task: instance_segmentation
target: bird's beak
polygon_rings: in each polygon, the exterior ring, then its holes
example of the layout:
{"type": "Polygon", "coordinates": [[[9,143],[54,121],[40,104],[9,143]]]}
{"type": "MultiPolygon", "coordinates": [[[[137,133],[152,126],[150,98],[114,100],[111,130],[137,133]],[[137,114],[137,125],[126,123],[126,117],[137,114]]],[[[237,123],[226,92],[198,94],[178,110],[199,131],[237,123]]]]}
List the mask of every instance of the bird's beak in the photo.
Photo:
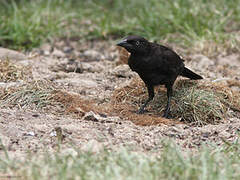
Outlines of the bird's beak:
{"type": "Polygon", "coordinates": [[[119,46],[124,47],[128,44],[126,39],[123,39],[123,40],[117,43],[116,45],[119,46]]]}

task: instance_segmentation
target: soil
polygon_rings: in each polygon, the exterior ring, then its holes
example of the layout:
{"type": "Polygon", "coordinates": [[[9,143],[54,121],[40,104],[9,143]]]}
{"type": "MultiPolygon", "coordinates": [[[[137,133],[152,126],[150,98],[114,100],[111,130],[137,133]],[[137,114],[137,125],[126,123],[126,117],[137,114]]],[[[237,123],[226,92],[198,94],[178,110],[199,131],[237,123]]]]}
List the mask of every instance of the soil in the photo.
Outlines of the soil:
{"type": "MultiPolygon", "coordinates": [[[[137,118],[141,116],[132,116],[128,118],[121,116],[121,112],[109,111],[109,106],[114,106],[111,102],[112,97],[116,89],[123,87],[130,83],[132,79],[138,77],[137,73],[132,72],[126,64],[125,65],[128,54],[121,49],[116,48],[114,41],[87,41],[89,42],[62,39],[53,44],[45,44],[41,47],[30,52],[22,54],[20,60],[13,55],[8,59],[16,64],[30,67],[32,71],[31,80],[46,80],[56,85],[59,94],[55,100],[65,104],[65,109],[52,107],[45,109],[38,108],[0,107],[0,135],[2,142],[10,153],[14,155],[21,155],[27,152],[38,152],[44,150],[56,150],[60,142],[63,148],[71,148],[72,144],[79,149],[97,152],[103,148],[116,149],[122,146],[126,146],[135,151],[150,151],[159,152],[162,147],[162,140],[171,139],[183,148],[191,149],[195,149],[199,147],[203,144],[215,144],[219,145],[237,140],[240,129],[240,120],[239,113],[235,113],[235,117],[224,119],[221,124],[210,124],[199,127],[181,122],[177,119],[166,119],[159,117],[154,119],[143,124],[139,123],[143,118],[137,118]],[[71,105],[66,106],[71,100],[71,105]],[[131,118],[135,118],[134,122],[131,118]],[[156,121],[159,123],[152,123],[156,121]]],[[[239,81],[240,73],[239,69],[240,65],[240,56],[239,52],[231,52],[222,54],[209,58],[207,55],[181,52],[182,56],[187,56],[185,65],[197,73],[205,77],[203,81],[216,82],[220,82],[230,87],[233,91],[240,92],[240,85],[239,81]]],[[[15,82],[0,82],[0,88],[22,85],[23,81],[15,82]]],[[[149,119],[151,115],[141,117],[149,119]]]]}

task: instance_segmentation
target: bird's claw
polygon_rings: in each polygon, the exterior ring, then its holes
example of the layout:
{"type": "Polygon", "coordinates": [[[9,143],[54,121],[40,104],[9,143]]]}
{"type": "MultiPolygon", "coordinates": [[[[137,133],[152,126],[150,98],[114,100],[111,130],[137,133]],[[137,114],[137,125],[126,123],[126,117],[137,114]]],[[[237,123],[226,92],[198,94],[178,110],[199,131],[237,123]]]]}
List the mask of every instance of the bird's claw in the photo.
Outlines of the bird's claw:
{"type": "Polygon", "coordinates": [[[166,109],[164,112],[163,118],[170,119],[171,117],[170,112],[169,114],[170,110],[171,109],[166,109]]]}
{"type": "Polygon", "coordinates": [[[137,114],[142,114],[146,111],[144,109],[140,108],[137,112],[137,114]]]}
{"type": "Polygon", "coordinates": [[[163,118],[170,119],[169,115],[164,113],[163,118]]]}

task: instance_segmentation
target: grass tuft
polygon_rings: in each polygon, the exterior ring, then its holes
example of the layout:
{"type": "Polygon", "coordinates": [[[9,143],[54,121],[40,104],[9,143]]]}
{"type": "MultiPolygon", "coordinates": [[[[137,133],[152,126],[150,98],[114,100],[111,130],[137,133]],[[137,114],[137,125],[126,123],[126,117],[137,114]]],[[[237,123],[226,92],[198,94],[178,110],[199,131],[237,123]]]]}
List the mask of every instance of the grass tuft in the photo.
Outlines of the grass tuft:
{"type": "MultiPolygon", "coordinates": [[[[187,80],[178,80],[175,84],[173,98],[172,97],[171,115],[176,119],[182,119],[180,120],[197,125],[213,124],[217,124],[223,121],[228,117],[231,117],[231,113],[229,113],[229,109],[236,111],[237,114],[240,110],[240,96],[238,92],[234,92],[228,87],[222,85],[204,82],[199,82],[187,80]]],[[[156,88],[157,90],[156,95],[153,101],[148,105],[146,115],[133,115],[142,103],[144,101],[147,99],[147,94],[144,83],[139,79],[133,79],[131,83],[124,87],[115,90],[113,97],[113,103],[116,112],[120,111],[125,118],[130,117],[129,119],[138,124],[140,124],[144,121],[143,125],[149,125],[155,124],[159,121],[153,122],[158,119],[153,119],[147,124],[145,119],[151,116],[162,116],[167,101],[166,92],[165,88],[156,88]]]]}
{"type": "Polygon", "coordinates": [[[52,97],[53,97],[52,93],[55,89],[53,85],[47,81],[42,80],[40,81],[35,81],[27,83],[17,86],[12,86],[5,88],[1,88],[0,91],[0,103],[1,107],[7,107],[14,108],[12,107],[25,108],[29,108],[34,109],[43,108],[52,103],[52,97]]]}
{"type": "Polygon", "coordinates": [[[16,82],[16,81],[25,79],[26,77],[31,75],[31,71],[29,66],[25,66],[17,65],[17,64],[12,62],[8,60],[1,60],[0,58],[0,82],[16,82]]]}

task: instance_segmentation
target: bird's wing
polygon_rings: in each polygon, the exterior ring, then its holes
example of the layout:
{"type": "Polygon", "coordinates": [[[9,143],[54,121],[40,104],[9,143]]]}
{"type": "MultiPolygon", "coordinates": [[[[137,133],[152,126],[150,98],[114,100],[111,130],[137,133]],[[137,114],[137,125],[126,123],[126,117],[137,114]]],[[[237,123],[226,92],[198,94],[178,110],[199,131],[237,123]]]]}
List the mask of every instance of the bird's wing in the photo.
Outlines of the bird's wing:
{"type": "Polygon", "coordinates": [[[155,49],[153,54],[153,58],[155,62],[156,66],[156,68],[160,70],[164,73],[169,74],[176,73],[180,70],[179,69],[184,67],[183,61],[182,60],[174,51],[169,48],[164,46],[158,45],[155,49]]]}

